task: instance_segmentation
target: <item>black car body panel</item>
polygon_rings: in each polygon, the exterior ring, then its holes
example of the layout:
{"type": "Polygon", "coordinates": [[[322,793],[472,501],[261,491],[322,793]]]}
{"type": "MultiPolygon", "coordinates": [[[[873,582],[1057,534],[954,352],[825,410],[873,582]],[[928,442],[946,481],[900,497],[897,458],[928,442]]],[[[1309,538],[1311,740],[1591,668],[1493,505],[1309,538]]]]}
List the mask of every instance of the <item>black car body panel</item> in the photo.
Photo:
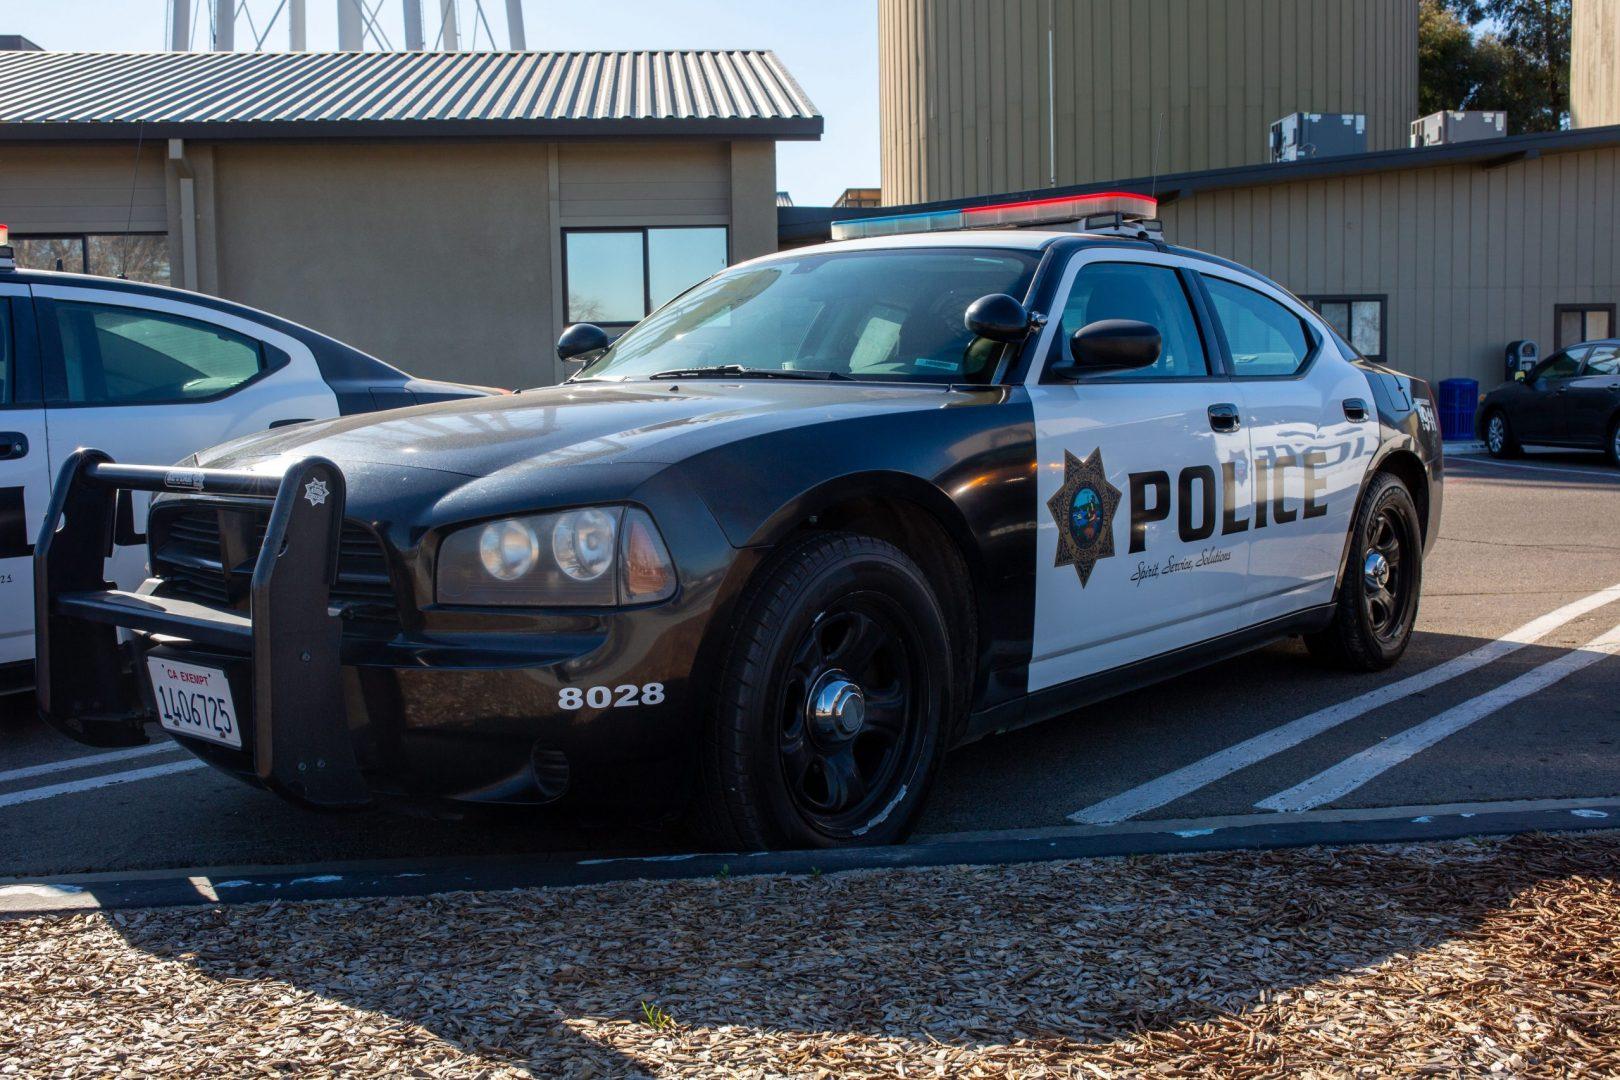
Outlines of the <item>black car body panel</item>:
{"type": "Polygon", "coordinates": [[[1519,444],[1582,449],[1607,449],[1620,421],[1620,369],[1611,359],[1620,347],[1620,339],[1604,339],[1575,345],[1551,355],[1521,380],[1509,380],[1492,389],[1480,404],[1476,416],[1476,436],[1485,441],[1490,417],[1499,412],[1506,416],[1514,440],[1519,444]],[[1572,374],[1565,377],[1548,376],[1561,359],[1573,356],[1578,360],[1572,374]],[[1591,359],[1601,353],[1606,358],[1602,370],[1595,370],[1591,359]]]}

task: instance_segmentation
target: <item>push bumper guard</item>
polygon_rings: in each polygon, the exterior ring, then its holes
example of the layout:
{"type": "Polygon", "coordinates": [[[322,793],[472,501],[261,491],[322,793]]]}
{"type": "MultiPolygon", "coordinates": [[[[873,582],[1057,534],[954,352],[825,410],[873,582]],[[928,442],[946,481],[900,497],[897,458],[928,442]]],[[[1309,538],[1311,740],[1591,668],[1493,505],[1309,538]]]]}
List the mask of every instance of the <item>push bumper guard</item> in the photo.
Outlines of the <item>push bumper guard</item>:
{"type": "Polygon", "coordinates": [[[144,727],[150,715],[140,675],[131,671],[117,631],[127,628],[158,644],[190,645],[242,659],[251,673],[251,718],[243,733],[255,776],[268,788],[308,804],[337,807],[369,803],[368,787],[358,767],[346,724],[340,667],[341,619],[329,606],[346,500],[344,476],[332,462],[319,458],[302,459],[279,477],[240,471],[120,465],[100,450],[80,449],[63,463],[34,554],[38,707],[45,722],[78,741],[95,746],[131,746],[149,741],[144,727]],[[267,532],[252,572],[249,616],[183,600],[121,590],[104,579],[104,560],[111,554],[116,520],[128,513],[132,491],[251,497],[272,503],[267,532]]]}

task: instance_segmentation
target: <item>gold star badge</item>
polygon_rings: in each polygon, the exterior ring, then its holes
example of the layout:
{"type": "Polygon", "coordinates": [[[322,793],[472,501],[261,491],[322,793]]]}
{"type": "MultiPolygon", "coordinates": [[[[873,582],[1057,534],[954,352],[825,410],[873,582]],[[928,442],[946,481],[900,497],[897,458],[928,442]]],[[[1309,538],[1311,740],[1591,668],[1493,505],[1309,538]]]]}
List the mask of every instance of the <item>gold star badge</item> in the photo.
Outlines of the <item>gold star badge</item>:
{"type": "Polygon", "coordinates": [[[1071,453],[1065,451],[1065,482],[1046,504],[1058,525],[1058,545],[1055,566],[1073,565],[1083,588],[1086,585],[1096,561],[1115,555],[1112,529],[1113,517],[1122,496],[1120,491],[1108,483],[1098,447],[1083,463],[1071,453]]]}

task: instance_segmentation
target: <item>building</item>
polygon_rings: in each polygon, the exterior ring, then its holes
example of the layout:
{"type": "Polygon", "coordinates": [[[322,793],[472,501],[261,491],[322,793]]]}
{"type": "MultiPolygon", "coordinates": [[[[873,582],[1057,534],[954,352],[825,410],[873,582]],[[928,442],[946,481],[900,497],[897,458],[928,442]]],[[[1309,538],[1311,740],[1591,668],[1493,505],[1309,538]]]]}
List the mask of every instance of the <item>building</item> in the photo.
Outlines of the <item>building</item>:
{"type": "Polygon", "coordinates": [[[99,53],[0,52],[0,212],[24,265],[128,274],[239,300],[305,323],[423,376],[515,386],[551,383],[560,374],[552,344],[571,320],[625,326],[680,289],[728,263],[776,249],[775,141],[818,138],[824,122],[800,87],[771,52],[539,53],[99,53]]]}
{"type": "Polygon", "coordinates": [[[883,205],[881,188],[852,187],[845,189],[833,203],[834,207],[874,207],[883,205]]]}
{"type": "Polygon", "coordinates": [[[1620,124],[1620,0],[1577,0],[1573,8],[1571,50],[1571,121],[1573,127],[1588,127],[1620,124]]]}
{"type": "Polygon", "coordinates": [[[879,0],[881,188],[888,204],[908,204],[1135,176],[1208,170],[1267,161],[1269,124],[1289,113],[1353,113],[1367,116],[1367,150],[1376,151],[1405,146],[1418,101],[1417,0],[879,0]]]}
{"type": "Polygon", "coordinates": [[[1515,339],[1534,339],[1545,353],[1576,341],[1615,334],[1620,290],[1620,125],[1316,160],[1135,177],[872,210],[800,207],[779,211],[782,247],[826,240],[833,220],[916,212],[1115,189],[1158,194],[1167,240],[1233,259],[1265,273],[1317,306],[1362,352],[1430,380],[1470,376],[1488,387],[1504,378],[1504,346],[1515,339]]]}

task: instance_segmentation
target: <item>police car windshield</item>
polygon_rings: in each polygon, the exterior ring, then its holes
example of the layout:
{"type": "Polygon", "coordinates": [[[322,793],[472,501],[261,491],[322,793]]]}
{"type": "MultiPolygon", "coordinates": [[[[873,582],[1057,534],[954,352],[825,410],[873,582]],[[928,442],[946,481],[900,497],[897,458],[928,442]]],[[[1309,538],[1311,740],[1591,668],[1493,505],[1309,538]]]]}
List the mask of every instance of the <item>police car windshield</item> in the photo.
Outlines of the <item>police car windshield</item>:
{"type": "Polygon", "coordinates": [[[724,272],[676,298],[624,334],[611,348],[581,371],[578,378],[640,379],[675,370],[710,369],[725,365],[761,372],[826,372],[861,380],[940,382],[985,382],[993,377],[1001,345],[975,337],[963,327],[964,312],[975,299],[994,292],[1024,297],[1035,271],[1039,252],[991,249],[916,248],[810,254],[724,272]]]}

